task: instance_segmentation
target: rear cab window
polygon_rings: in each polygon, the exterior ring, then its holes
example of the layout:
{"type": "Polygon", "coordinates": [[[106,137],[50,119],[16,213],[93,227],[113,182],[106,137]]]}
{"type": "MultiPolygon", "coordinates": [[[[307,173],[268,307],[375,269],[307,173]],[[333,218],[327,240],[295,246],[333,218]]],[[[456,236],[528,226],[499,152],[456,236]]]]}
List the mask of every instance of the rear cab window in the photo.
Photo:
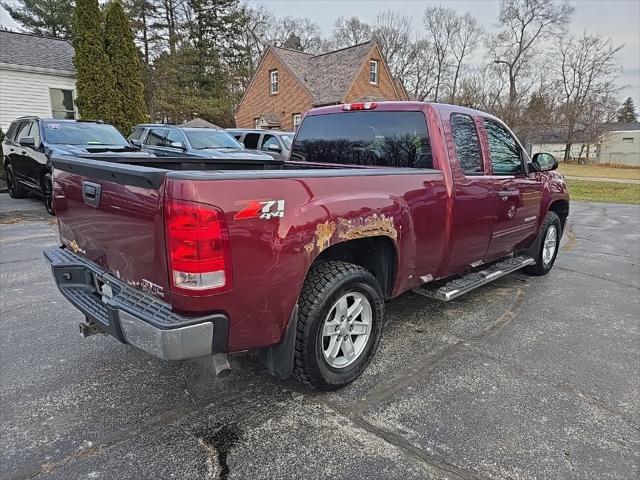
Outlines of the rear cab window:
{"type": "Polygon", "coordinates": [[[422,111],[357,111],[355,112],[326,114],[306,116],[303,121],[293,142],[291,160],[321,163],[386,167],[424,168],[434,168],[430,142],[424,115],[422,111]]]}

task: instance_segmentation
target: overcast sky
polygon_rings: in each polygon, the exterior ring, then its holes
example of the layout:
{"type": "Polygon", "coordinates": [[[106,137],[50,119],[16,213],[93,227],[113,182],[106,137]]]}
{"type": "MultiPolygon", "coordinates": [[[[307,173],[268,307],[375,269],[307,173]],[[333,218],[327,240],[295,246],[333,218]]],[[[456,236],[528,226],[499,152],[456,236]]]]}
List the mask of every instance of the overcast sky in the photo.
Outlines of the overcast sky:
{"type": "MultiPolygon", "coordinates": [[[[309,18],[321,26],[325,36],[331,33],[335,19],[341,16],[346,17],[357,16],[364,21],[373,22],[379,11],[389,9],[409,15],[415,19],[416,29],[420,26],[423,10],[428,5],[439,5],[451,7],[461,13],[470,11],[487,30],[491,29],[496,20],[498,9],[498,0],[445,0],[438,2],[430,2],[422,0],[247,0],[252,5],[263,4],[280,16],[290,15],[309,18]]],[[[617,44],[626,44],[617,58],[624,69],[618,83],[624,88],[620,95],[633,97],[636,104],[640,106],[640,0],[572,0],[575,11],[570,27],[571,31],[578,34],[597,31],[610,38],[617,44]]],[[[0,24],[16,28],[15,24],[0,6],[0,24]]]]}
{"type": "MultiPolygon", "coordinates": [[[[373,22],[379,11],[390,9],[413,17],[416,28],[419,28],[426,5],[446,6],[454,9],[461,13],[470,12],[489,32],[496,21],[498,12],[498,0],[444,0],[439,2],[419,0],[249,0],[249,4],[266,6],[282,17],[287,15],[308,17],[320,25],[325,35],[330,34],[336,17],[358,16],[362,21],[373,22]]],[[[640,0],[571,0],[575,10],[570,27],[571,32],[580,34],[585,30],[590,33],[597,31],[610,38],[617,44],[626,44],[618,58],[623,68],[623,73],[618,82],[620,86],[627,86],[620,95],[633,97],[636,104],[640,106],[640,0]]]]}

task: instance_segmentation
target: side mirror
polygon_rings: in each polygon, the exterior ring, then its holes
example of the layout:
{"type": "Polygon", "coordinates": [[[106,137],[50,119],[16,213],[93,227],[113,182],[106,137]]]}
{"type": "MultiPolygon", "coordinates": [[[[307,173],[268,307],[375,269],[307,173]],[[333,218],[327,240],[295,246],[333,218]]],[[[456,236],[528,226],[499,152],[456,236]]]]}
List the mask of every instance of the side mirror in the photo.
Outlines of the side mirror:
{"type": "Polygon", "coordinates": [[[540,172],[555,170],[558,166],[558,162],[552,154],[546,153],[535,153],[532,159],[532,162],[535,167],[537,171],[542,171],[540,172]]]}
{"type": "Polygon", "coordinates": [[[35,139],[32,137],[23,137],[19,142],[20,145],[27,148],[36,148],[35,139]]]}
{"type": "Polygon", "coordinates": [[[270,151],[279,153],[282,151],[280,146],[276,144],[270,144],[267,146],[267,150],[270,151]]]}
{"type": "Polygon", "coordinates": [[[180,149],[184,150],[186,148],[184,144],[180,142],[170,142],[169,147],[173,148],[180,149]]]}

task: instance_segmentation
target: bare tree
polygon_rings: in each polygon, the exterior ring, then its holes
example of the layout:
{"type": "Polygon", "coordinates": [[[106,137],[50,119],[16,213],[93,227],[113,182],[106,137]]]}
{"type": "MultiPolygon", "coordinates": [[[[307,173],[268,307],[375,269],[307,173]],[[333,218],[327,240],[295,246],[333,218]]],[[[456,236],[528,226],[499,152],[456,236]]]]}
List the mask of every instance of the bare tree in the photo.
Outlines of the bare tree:
{"type": "Polygon", "coordinates": [[[509,90],[507,115],[504,120],[513,125],[518,117],[517,111],[520,99],[518,89],[518,82],[521,76],[525,74],[537,52],[537,47],[546,36],[567,24],[573,11],[567,0],[557,3],[552,0],[502,0],[499,13],[497,33],[488,38],[487,46],[493,62],[503,67],[507,73],[509,82],[509,90]]]}
{"type": "Polygon", "coordinates": [[[331,48],[336,49],[347,47],[365,42],[372,39],[373,35],[372,29],[370,25],[361,21],[358,17],[353,17],[347,18],[341,17],[336,20],[332,37],[330,40],[331,48]]]}
{"type": "Polygon", "coordinates": [[[405,79],[411,67],[411,63],[413,60],[412,53],[414,49],[412,21],[410,17],[391,11],[383,11],[378,14],[373,29],[373,36],[381,45],[382,52],[385,57],[394,77],[405,79]]]}
{"type": "Polygon", "coordinates": [[[437,102],[445,84],[451,65],[452,47],[456,33],[460,30],[460,19],[453,9],[442,7],[426,7],[424,14],[424,24],[431,43],[436,62],[436,76],[433,100],[437,102]]]}
{"type": "Polygon", "coordinates": [[[465,61],[472,55],[476,48],[479,40],[482,34],[482,30],[477,21],[471,14],[467,12],[458,19],[458,25],[456,30],[454,31],[451,43],[451,51],[454,61],[454,72],[451,84],[450,102],[455,104],[458,83],[465,61]]]}
{"type": "Polygon", "coordinates": [[[560,110],[563,123],[567,127],[564,158],[566,162],[570,157],[571,148],[577,131],[592,128],[595,123],[599,123],[605,120],[604,116],[615,116],[605,113],[612,109],[606,106],[618,90],[614,82],[620,70],[615,58],[624,45],[614,45],[610,39],[603,39],[599,33],[590,35],[585,33],[580,37],[560,37],[555,47],[554,52],[556,67],[562,94],[562,106],[560,110]]]}

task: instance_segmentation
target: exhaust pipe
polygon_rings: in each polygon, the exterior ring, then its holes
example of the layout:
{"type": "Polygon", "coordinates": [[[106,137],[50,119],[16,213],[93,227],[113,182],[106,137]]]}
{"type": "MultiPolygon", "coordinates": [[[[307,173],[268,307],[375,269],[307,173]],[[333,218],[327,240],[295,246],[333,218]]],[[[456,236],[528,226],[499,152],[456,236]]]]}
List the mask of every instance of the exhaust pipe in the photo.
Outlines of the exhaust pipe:
{"type": "Polygon", "coordinates": [[[79,329],[81,334],[84,338],[97,334],[106,333],[94,322],[89,321],[88,323],[81,322],[79,325],[79,329]]]}
{"type": "Polygon", "coordinates": [[[231,369],[228,360],[227,355],[223,353],[216,353],[211,356],[212,361],[216,377],[219,378],[224,378],[230,375],[231,369]]]}

